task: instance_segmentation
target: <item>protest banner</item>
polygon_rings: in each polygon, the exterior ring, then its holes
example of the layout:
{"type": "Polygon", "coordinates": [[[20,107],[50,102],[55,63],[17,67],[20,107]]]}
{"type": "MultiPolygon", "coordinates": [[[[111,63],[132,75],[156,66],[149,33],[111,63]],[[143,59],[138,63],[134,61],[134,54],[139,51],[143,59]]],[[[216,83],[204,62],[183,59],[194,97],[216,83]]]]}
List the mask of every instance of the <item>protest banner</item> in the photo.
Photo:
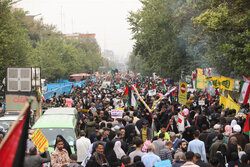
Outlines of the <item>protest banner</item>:
{"type": "MultiPolygon", "coordinates": [[[[6,110],[9,111],[20,111],[24,108],[25,104],[27,101],[29,97],[33,97],[36,98],[33,96],[29,96],[19,95],[7,94],[6,97],[6,110]]],[[[37,105],[37,101],[33,101],[31,107],[34,110],[36,110],[37,105]]]]}
{"type": "Polygon", "coordinates": [[[197,88],[200,89],[204,89],[206,86],[208,82],[206,79],[206,76],[204,75],[199,75],[198,73],[197,78],[197,88]]]}
{"type": "Polygon", "coordinates": [[[36,129],[36,130],[31,137],[31,140],[39,150],[39,151],[44,152],[45,152],[44,148],[45,146],[49,147],[49,145],[48,141],[43,134],[39,129],[36,129]]]}
{"type": "Polygon", "coordinates": [[[68,98],[66,98],[66,103],[68,107],[72,107],[72,99],[68,98]]]}
{"type": "Polygon", "coordinates": [[[111,112],[111,118],[122,118],[123,114],[124,111],[121,109],[112,109],[111,112]]]}
{"type": "Polygon", "coordinates": [[[198,104],[202,106],[203,105],[205,105],[205,101],[204,100],[200,100],[199,99],[198,104]]]}
{"type": "Polygon", "coordinates": [[[233,88],[234,80],[233,79],[222,76],[221,79],[221,89],[226,90],[230,90],[231,92],[233,88]]]}
{"type": "Polygon", "coordinates": [[[156,89],[153,89],[148,91],[149,95],[149,96],[153,96],[156,95],[156,89]]]}
{"type": "Polygon", "coordinates": [[[180,82],[179,87],[179,103],[185,105],[187,101],[187,84],[183,82],[180,82]]]}

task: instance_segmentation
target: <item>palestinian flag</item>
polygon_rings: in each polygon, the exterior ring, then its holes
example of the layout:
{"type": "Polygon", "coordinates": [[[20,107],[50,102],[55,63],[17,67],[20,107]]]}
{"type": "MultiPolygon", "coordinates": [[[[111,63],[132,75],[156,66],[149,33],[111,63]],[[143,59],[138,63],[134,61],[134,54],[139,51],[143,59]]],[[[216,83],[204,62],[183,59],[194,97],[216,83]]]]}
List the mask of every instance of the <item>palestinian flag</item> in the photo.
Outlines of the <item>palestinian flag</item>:
{"type": "Polygon", "coordinates": [[[136,82],[135,84],[136,88],[139,90],[140,89],[138,84],[136,82]]]}
{"type": "Polygon", "coordinates": [[[243,129],[243,133],[247,134],[249,137],[250,133],[250,124],[249,115],[250,115],[248,112],[247,118],[245,122],[245,124],[243,129]]]}
{"type": "Polygon", "coordinates": [[[112,68],[111,70],[111,74],[114,79],[114,72],[112,68]]]}
{"type": "Polygon", "coordinates": [[[123,94],[123,96],[124,96],[128,97],[129,91],[129,86],[127,85],[125,90],[123,94]]]}
{"type": "Polygon", "coordinates": [[[142,72],[141,81],[141,85],[144,81],[144,77],[142,72]]]}
{"type": "Polygon", "coordinates": [[[164,93],[166,90],[166,84],[163,78],[162,79],[162,84],[164,93]]]}
{"type": "Polygon", "coordinates": [[[136,100],[134,96],[132,91],[134,88],[130,86],[127,86],[126,90],[124,92],[123,96],[124,96],[128,97],[128,101],[126,105],[126,106],[130,107],[131,106],[136,106],[137,104],[136,105],[136,100]]]}
{"type": "Polygon", "coordinates": [[[244,82],[241,90],[241,94],[239,99],[239,103],[246,104],[247,104],[249,98],[250,88],[250,79],[249,79],[245,77],[242,79],[246,82],[244,82]]]}
{"type": "Polygon", "coordinates": [[[152,89],[156,89],[155,84],[154,86],[154,82],[152,88],[152,89]]]}
{"type": "Polygon", "coordinates": [[[71,89],[70,94],[73,95],[76,93],[76,87],[75,89],[74,84],[72,84],[72,88],[71,89]]]}
{"type": "Polygon", "coordinates": [[[28,135],[28,131],[30,114],[30,109],[31,101],[30,104],[26,104],[25,107],[19,115],[18,118],[8,132],[3,140],[0,145],[0,161],[1,167],[23,167],[27,139],[28,135]]]}

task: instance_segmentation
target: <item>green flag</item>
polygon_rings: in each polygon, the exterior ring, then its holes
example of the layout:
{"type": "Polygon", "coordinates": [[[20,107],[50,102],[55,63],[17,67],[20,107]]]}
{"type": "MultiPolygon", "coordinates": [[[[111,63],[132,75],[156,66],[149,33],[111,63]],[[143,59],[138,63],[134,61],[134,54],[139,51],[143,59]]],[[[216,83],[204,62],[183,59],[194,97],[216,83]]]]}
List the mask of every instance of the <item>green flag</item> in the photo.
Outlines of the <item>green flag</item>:
{"type": "Polygon", "coordinates": [[[113,68],[112,70],[111,68],[111,74],[114,79],[114,77],[113,68]]]}

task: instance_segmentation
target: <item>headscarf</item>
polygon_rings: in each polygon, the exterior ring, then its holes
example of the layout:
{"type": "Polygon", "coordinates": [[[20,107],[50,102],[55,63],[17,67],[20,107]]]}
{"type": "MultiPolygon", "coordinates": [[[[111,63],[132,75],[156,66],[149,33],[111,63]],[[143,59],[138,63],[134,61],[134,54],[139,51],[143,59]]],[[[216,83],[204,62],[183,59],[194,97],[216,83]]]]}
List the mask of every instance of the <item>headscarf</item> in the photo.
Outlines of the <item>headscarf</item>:
{"type": "Polygon", "coordinates": [[[233,128],[236,124],[237,126],[237,121],[236,120],[232,120],[231,123],[231,127],[233,128]]]}
{"type": "Polygon", "coordinates": [[[241,127],[239,125],[235,125],[233,128],[234,132],[240,133],[241,131],[241,127]]]}
{"type": "Polygon", "coordinates": [[[121,142],[120,141],[116,141],[114,146],[114,150],[116,155],[118,159],[122,159],[120,158],[124,155],[126,155],[124,151],[122,150],[121,146],[121,142]]]}
{"type": "Polygon", "coordinates": [[[55,142],[54,149],[55,149],[58,142],[57,138],[59,138],[63,141],[64,147],[64,149],[66,149],[70,157],[71,153],[72,155],[71,149],[69,144],[62,135],[57,135],[56,140],[56,144],[55,142]]]}
{"type": "Polygon", "coordinates": [[[225,128],[225,132],[226,136],[229,136],[232,132],[232,127],[230,125],[226,125],[225,128]]]}

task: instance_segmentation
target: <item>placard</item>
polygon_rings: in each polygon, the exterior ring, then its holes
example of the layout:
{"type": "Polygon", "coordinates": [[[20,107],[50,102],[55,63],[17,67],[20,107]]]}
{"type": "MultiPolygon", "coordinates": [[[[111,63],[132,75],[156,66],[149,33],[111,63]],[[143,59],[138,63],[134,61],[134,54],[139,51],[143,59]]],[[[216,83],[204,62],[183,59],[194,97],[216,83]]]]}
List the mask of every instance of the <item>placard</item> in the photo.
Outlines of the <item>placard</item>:
{"type": "Polygon", "coordinates": [[[148,91],[149,95],[149,96],[153,96],[156,95],[156,89],[153,89],[148,91]]]}
{"type": "Polygon", "coordinates": [[[67,107],[72,107],[72,99],[68,98],[66,98],[66,101],[67,107]]]}
{"type": "Polygon", "coordinates": [[[179,88],[179,97],[178,95],[179,99],[179,103],[185,105],[187,101],[187,83],[181,82],[180,81],[179,88]]]}
{"type": "Polygon", "coordinates": [[[121,109],[112,109],[111,112],[111,118],[122,118],[123,114],[124,111],[121,109]]]}
{"type": "Polygon", "coordinates": [[[36,145],[36,147],[40,150],[38,151],[45,152],[44,147],[45,146],[49,147],[49,145],[48,141],[43,134],[39,129],[40,128],[36,129],[36,130],[31,137],[31,141],[36,145]]]}
{"type": "Polygon", "coordinates": [[[202,106],[203,105],[205,105],[205,101],[204,100],[200,100],[199,99],[198,104],[202,106]]]}

